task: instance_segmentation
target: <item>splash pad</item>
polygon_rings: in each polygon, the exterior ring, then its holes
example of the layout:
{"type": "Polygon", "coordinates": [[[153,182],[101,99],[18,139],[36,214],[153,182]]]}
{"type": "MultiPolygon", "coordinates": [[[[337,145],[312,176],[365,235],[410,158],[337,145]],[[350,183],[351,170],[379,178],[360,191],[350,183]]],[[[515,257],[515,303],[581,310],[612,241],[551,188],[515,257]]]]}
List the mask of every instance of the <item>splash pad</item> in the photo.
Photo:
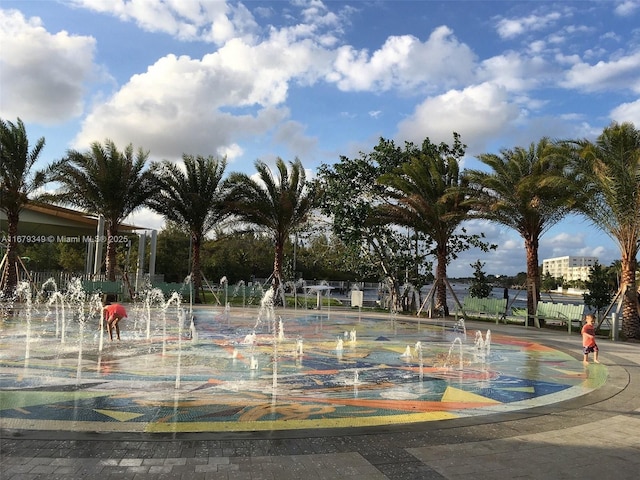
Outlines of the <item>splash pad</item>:
{"type": "Polygon", "coordinates": [[[52,309],[54,303],[35,303],[2,323],[0,331],[0,428],[17,429],[118,432],[235,432],[377,426],[441,420],[521,410],[584,395],[605,383],[607,370],[586,371],[579,360],[553,348],[484,330],[465,329],[443,320],[429,321],[348,310],[330,311],[275,309],[263,300],[261,308],[189,307],[174,297],[168,301],[148,296],[143,303],[127,305],[130,317],[122,322],[121,342],[104,340],[92,311],[93,299],[66,311],[65,328],[61,331],[60,311],[52,309]]]}

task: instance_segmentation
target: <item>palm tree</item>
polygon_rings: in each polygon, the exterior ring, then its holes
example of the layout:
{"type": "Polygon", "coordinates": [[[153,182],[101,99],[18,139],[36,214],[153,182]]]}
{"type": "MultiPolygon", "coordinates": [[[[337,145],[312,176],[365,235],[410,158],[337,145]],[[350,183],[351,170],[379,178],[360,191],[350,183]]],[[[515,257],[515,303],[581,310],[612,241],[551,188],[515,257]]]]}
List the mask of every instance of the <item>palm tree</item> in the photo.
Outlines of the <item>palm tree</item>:
{"type": "Polygon", "coordinates": [[[294,162],[289,162],[290,170],[282,159],[278,158],[275,163],[278,173],[277,179],[264,161],[256,160],[255,165],[258,175],[258,181],[243,173],[232,173],[226,182],[229,188],[228,211],[236,216],[242,221],[255,226],[271,234],[275,249],[272,283],[272,287],[276,293],[283,280],[283,260],[285,244],[290,235],[306,222],[311,211],[315,204],[315,195],[307,182],[304,167],[297,157],[294,162]]]}
{"type": "Polygon", "coordinates": [[[620,278],[621,280],[621,275],[622,269],[620,260],[615,260],[607,267],[607,271],[609,276],[611,280],[611,284],[615,286],[616,292],[620,287],[621,283],[620,278]]]}
{"type": "Polygon", "coordinates": [[[101,215],[105,218],[107,234],[106,274],[108,280],[115,281],[116,253],[116,243],[119,227],[125,218],[144,205],[153,195],[157,189],[155,174],[150,170],[144,170],[149,154],[140,148],[135,152],[131,143],[123,151],[119,151],[114,142],[108,139],[104,143],[94,142],[86,153],[71,150],[67,152],[67,156],[50,167],[51,180],[60,183],[61,189],[52,198],[62,203],[67,203],[82,209],[90,214],[101,215]]]}
{"type": "Polygon", "coordinates": [[[34,192],[44,184],[45,176],[43,171],[31,172],[45,144],[45,140],[42,136],[30,151],[29,142],[24,124],[20,118],[14,123],[0,119],[0,209],[7,215],[8,225],[8,236],[5,267],[1,274],[0,284],[6,296],[11,296],[16,288],[18,278],[17,271],[18,267],[17,236],[19,219],[21,211],[29,201],[34,192]]]}
{"type": "Polygon", "coordinates": [[[443,144],[436,146],[425,140],[421,150],[414,148],[411,144],[407,145],[410,160],[402,164],[395,172],[382,175],[377,181],[388,188],[388,195],[392,202],[379,206],[378,213],[390,223],[412,228],[426,235],[433,240],[435,247],[433,252],[437,258],[436,275],[436,308],[442,309],[445,315],[449,314],[446,299],[446,286],[447,266],[451,258],[460,250],[466,248],[467,243],[459,240],[474,241],[464,235],[454,235],[455,231],[466,217],[469,207],[465,199],[465,194],[461,188],[463,179],[460,173],[458,158],[464,154],[464,146],[460,144],[458,135],[454,134],[455,143],[453,149],[443,144]]]}
{"type": "Polygon", "coordinates": [[[486,219],[514,229],[522,236],[525,246],[527,270],[527,304],[529,319],[535,314],[535,306],[540,297],[540,278],[538,252],[540,238],[549,229],[569,213],[575,194],[575,183],[570,180],[565,169],[566,161],[558,146],[547,138],[543,138],[536,144],[531,144],[528,149],[520,147],[501,150],[500,155],[492,154],[483,154],[478,157],[491,171],[469,170],[465,172],[470,183],[470,197],[475,201],[474,216],[486,219]]]}
{"type": "Polygon", "coordinates": [[[165,161],[154,168],[158,176],[159,188],[157,193],[149,203],[150,207],[165,217],[165,219],[187,229],[191,238],[192,256],[191,274],[195,292],[195,303],[200,303],[200,291],[202,287],[202,279],[200,253],[202,242],[206,234],[225,218],[227,214],[224,209],[224,194],[221,180],[226,167],[226,159],[219,160],[212,157],[194,156],[183,154],[184,169],[169,161],[165,161]]]}
{"type": "Polygon", "coordinates": [[[581,212],[615,241],[620,249],[621,287],[626,293],[623,300],[623,313],[622,332],[628,338],[640,338],[640,322],[636,284],[637,257],[640,246],[640,131],[630,123],[619,124],[615,122],[604,129],[595,142],[584,140],[574,142],[574,167],[583,183],[584,198],[580,205],[581,212]]]}

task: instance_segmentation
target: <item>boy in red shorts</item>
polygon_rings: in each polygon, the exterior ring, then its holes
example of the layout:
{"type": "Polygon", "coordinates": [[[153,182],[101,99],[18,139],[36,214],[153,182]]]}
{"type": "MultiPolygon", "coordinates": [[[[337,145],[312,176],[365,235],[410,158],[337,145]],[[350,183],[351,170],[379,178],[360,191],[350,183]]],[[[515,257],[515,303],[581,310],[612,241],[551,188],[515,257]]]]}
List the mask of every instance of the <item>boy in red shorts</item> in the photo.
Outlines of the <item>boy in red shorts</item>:
{"type": "Polygon", "coordinates": [[[581,331],[583,343],[583,352],[584,356],[583,363],[588,364],[589,362],[588,357],[590,353],[594,352],[594,362],[599,364],[598,357],[599,350],[595,340],[595,328],[593,324],[595,319],[593,315],[589,314],[585,316],[586,324],[583,326],[581,331]]]}

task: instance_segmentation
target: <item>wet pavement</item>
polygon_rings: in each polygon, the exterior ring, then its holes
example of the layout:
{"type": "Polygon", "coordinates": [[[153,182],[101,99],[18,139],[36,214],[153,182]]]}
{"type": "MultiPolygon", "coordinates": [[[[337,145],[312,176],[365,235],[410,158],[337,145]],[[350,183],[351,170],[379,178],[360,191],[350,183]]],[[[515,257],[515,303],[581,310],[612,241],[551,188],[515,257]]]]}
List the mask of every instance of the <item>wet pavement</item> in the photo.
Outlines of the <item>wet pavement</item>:
{"type": "MultiPolygon", "coordinates": [[[[285,427],[282,418],[253,419],[245,430],[220,428],[221,424],[232,424],[229,417],[212,419],[212,412],[194,404],[176,404],[174,413],[179,410],[206,416],[184,423],[175,419],[187,417],[158,412],[151,419],[136,422],[130,407],[139,404],[123,393],[123,380],[134,390],[151,385],[135,386],[135,377],[114,376],[103,383],[100,398],[110,402],[86,409],[75,399],[72,408],[63,408],[70,399],[54,396],[50,385],[7,386],[6,376],[16,381],[15,365],[3,364],[0,452],[0,479],[5,480],[28,478],[180,478],[261,479],[314,478],[411,479],[422,478],[603,478],[636,479],[640,460],[640,344],[599,340],[602,365],[581,365],[580,337],[560,331],[469,321],[467,332],[492,330],[492,356],[511,350],[509,362],[464,365],[461,371],[482,372],[487,375],[513,367],[498,385],[496,376],[471,382],[446,364],[445,352],[426,354],[422,374],[440,385],[437,401],[416,396],[416,383],[397,385],[408,371],[414,379],[419,373],[416,356],[409,360],[398,361],[389,386],[368,376],[366,365],[356,363],[361,372],[356,382],[351,375],[355,367],[347,362],[362,362],[357,355],[349,357],[348,340],[341,360],[350,376],[331,386],[330,404],[337,405],[336,398],[359,400],[350,415],[336,407],[331,414],[308,415],[309,408],[296,409],[295,428],[285,427]],[[397,410],[403,410],[408,402],[440,404],[441,419],[416,416],[407,421],[406,412],[393,411],[394,403],[397,410]],[[56,409],[43,409],[33,398],[48,394],[56,409]],[[362,423],[367,407],[371,418],[390,417],[393,421],[362,423]],[[516,361],[518,349],[530,351],[520,366],[516,361]],[[374,403],[393,390],[385,404],[374,403]],[[365,394],[367,384],[379,387],[365,394]],[[519,379],[535,380],[534,384],[523,384],[519,379]],[[170,428],[156,428],[163,420],[170,428]],[[90,419],[78,414],[91,411],[90,419]],[[541,395],[521,395],[537,390],[541,395]],[[462,408],[474,400],[474,408],[462,408]]],[[[55,380],[55,395],[83,392],[95,399],[96,380],[88,373],[83,373],[83,388],[78,390],[77,371],[67,370],[69,389],[60,388],[60,377],[55,380]]],[[[220,385],[229,379],[197,376],[186,361],[182,389],[203,393],[196,385],[220,385]]],[[[402,345],[415,336],[409,332],[391,349],[394,358],[402,357],[402,345]]],[[[316,360],[337,357],[333,341],[316,360]]],[[[251,388],[238,401],[246,407],[248,397],[265,401],[251,388]]],[[[425,322],[419,335],[423,338],[432,326],[425,322]]],[[[292,391],[285,392],[286,404],[293,405],[292,391]]],[[[366,333],[358,333],[358,342],[367,345],[366,333]]],[[[313,357],[314,347],[308,342],[306,356],[313,357]]],[[[96,362],[86,349],[83,361],[96,362]]],[[[36,345],[30,355],[36,363],[38,349],[36,345]]],[[[198,341],[213,341],[215,337],[204,335],[198,341]]],[[[239,372],[251,377],[247,365],[239,372]]],[[[306,365],[317,374],[317,363],[306,365]]],[[[227,416],[232,399],[222,409],[227,416]]],[[[321,375],[314,383],[328,383],[321,375]]],[[[451,343],[449,337],[441,339],[444,345],[451,343]]],[[[143,358],[137,349],[132,357],[143,358]]],[[[132,371],[145,372],[139,365],[132,371]]],[[[301,398],[297,406],[309,401],[301,398]]]]}

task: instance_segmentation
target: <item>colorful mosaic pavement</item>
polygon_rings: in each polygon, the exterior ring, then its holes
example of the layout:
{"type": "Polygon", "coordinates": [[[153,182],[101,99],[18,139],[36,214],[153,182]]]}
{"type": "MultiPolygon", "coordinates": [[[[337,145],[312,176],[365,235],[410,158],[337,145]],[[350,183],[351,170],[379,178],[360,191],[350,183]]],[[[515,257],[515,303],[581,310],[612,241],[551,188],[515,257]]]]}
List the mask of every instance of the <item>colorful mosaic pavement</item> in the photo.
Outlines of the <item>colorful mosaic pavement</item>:
{"type": "Polygon", "coordinates": [[[23,317],[6,321],[0,326],[0,428],[117,432],[197,432],[250,431],[375,426],[440,420],[518,410],[549,404],[586,394],[606,383],[607,368],[598,364],[585,368],[578,357],[532,342],[484,331],[454,331],[451,322],[430,322],[361,315],[350,311],[316,312],[284,310],[269,320],[256,320],[257,310],[219,311],[196,309],[193,329],[186,325],[186,316],[132,308],[131,318],[123,321],[121,342],[107,342],[94,327],[71,321],[66,325],[63,344],[59,323],[50,315],[30,320],[29,334],[23,317]]]}

